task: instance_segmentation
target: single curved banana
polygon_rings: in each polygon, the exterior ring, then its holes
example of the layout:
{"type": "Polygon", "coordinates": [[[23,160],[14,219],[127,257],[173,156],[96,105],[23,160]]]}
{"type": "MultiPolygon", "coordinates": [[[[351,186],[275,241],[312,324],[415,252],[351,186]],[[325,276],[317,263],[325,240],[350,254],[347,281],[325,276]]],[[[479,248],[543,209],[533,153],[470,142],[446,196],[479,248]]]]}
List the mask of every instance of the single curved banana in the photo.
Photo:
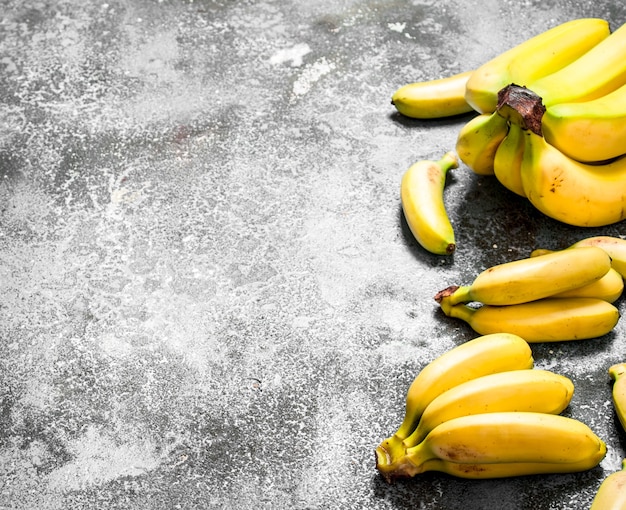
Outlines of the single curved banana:
{"type": "Polygon", "coordinates": [[[626,510],[626,459],[623,459],[621,469],[607,476],[600,485],[592,502],[590,510],[626,510]]]}
{"type": "Polygon", "coordinates": [[[623,429],[626,431],[626,363],[618,363],[611,366],[608,371],[610,376],[613,381],[612,394],[612,398],[616,414],[623,429]]]}
{"type": "Polygon", "coordinates": [[[392,96],[391,102],[400,113],[408,117],[420,119],[432,119],[453,116],[473,111],[472,107],[465,101],[465,87],[472,71],[467,71],[444,78],[407,84],[397,89],[392,96]]]}
{"type": "Polygon", "coordinates": [[[559,415],[569,404],[574,392],[574,383],[568,378],[550,371],[535,369],[523,369],[486,375],[463,383],[446,391],[434,399],[426,408],[414,432],[402,442],[405,448],[410,448],[420,443],[435,427],[448,420],[462,416],[476,414],[509,411],[540,412],[559,415]]]}
{"type": "Polygon", "coordinates": [[[624,58],[624,48],[626,44],[626,23],[593,46],[587,51],[567,65],[537,80],[520,85],[525,85],[542,98],[542,102],[547,108],[553,105],[562,103],[586,101],[607,95],[626,83],[626,58],[624,58]]]}
{"type": "Polygon", "coordinates": [[[540,256],[524,258],[490,267],[479,274],[470,285],[449,287],[437,293],[434,299],[440,303],[445,300],[450,307],[459,303],[476,302],[491,305],[513,305],[541,299],[559,293],[587,285],[602,278],[611,268],[610,256],[602,249],[588,246],[586,250],[563,250],[540,256]]]}
{"type": "MultiPolygon", "coordinates": [[[[611,267],[609,271],[601,278],[587,285],[563,292],[552,295],[553,298],[586,297],[602,299],[611,303],[615,302],[621,295],[624,289],[624,279],[620,273],[615,269],[611,267]]],[[[530,254],[531,257],[554,253],[554,250],[550,250],[541,248],[533,250],[530,254]]],[[[611,258],[611,265],[613,266],[613,261],[611,258]]]]}
{"type": "Polygon", "coordinates": [[[495,177],[505,188],[522,197],[526,197],[523,187],[521,177],[521,165],[523,156],[525,140],[522,129],[517,125],[511,123],[506,136],[499,145],[495,153],[493,165],[495,177]]]}
{"type": "Polygon", "coordinates": [[[626,151],[626,84],[610,93],[590,101],[555,104],[547,108],[542,118],[542,133],[548,143],[554,146],[572,159],[585,162],[601,162],[624,155],[626,151]]]}
{"type": "Polygon", "coordinates": [[[479,175],[494,175],[494,161],[496,150],[508,133],[508,121],[497,113],[487,113],[476,116],[466,123],[459,132],[456,143],[456,151],[460,160],[465,164],[475,173],[479,175]]]}
{"type": "Polygon", "coordinates": [[[616,325],[620,317],[619,310],[612,304],[601,299],[591,298],[546,298],[535,301],[509,306],[483,305],[477,308],[462,303],[452,306],[442,300],[441,308],[445,315],[465,321],[477,333],[483,335],[504,331],[522,336],[528,343],[555,342],[596,338],[608,334],[616,325]]]}
{"type": "Polygon", "coordinates": [[[616,270],[626,279],[626,239],[610,236],[592,236],[583,239],[571,245],[570,248],[575,248],[589,246],[596,246],[606,251],[611,258],[612,267],[616,270]]]}
{"type": "Polygon", "coordinates": [[[414,467],[409,476],[422,473],[430,460],[438,459],[459,464],[488,464],[537,463],[575,465],[577,470],[590,469],[599,464],[606,454],[606,444],[586,424],[578,420],[560,415],[530,412],[502,412],[464,416],[452,419],[436,426],[420,444],[408,449],[404,461],[405,470],[410,463],[414,467]]]}
{"type": "Polygon", "coordinates": [[[556,26],[519,44],[482,65],[472,73],[466,85],[465,98],[467,103],[480,113],[491,113],[496,110],[498,92],[505,86],[513,82],[523,85],[555,72],[575,61],[609,36],[610,32],[608,23],[604,20],[595,18],[583,18],[569,21],[556,26]]]}
{"type": "Polygon", "coordinates": [[[443,194],[448,170],[458,168],[458,161],[454,153],[448,152],[438,161],[422,160],[415,163],[404,173],[401,183],[401,202],[405,218],[412,233],[421,246],[432,253],[440,255],[449,255],[453,253],[456,247],[454,231],[446,210],[443,194]]]}
{"type": "Polygon", "coordinates": [[[524,131],[526,139],[521,169],[523,188],[528,199],[540,212],[556,220],[570,225],[583,227],[604,226],[618,222],[626,218],[626,193],[623,186],[626,181],[626,156],[610,163],[599,165],[585,164],[570,158],[550,144],[541,136],[530,130],[524,131]]]}
{"type": "Polygon", "coordinates": [[[376,449],[377,468],[382,472],[389,469],[406,452],[402,442],[413,432],[427,406],[440,394],[464,382],[489,374],[506,371],[532,368],[534,364],[531,350],[524,338],[506,333],[496,333],[494,334],[477,337],[450,350],[429,363],[418,373],[407,392],[405,414],[402,424],[394,435],[382,441],[376,449]]]}
{"type": "Polygon", "coordinates": [[[442,472],[459,478],[481,480],[485,479],[506,478],[530,475],[572,473],[586,471],[590,469],[588,460],[584,460],[579,462],[557,463],[535,462],[516,462],[481,464],[475,463],[460,463],[450,462],[439,459],[434,459],[426,462],[423,466],[423,472],[430,471],[442,472]]]}

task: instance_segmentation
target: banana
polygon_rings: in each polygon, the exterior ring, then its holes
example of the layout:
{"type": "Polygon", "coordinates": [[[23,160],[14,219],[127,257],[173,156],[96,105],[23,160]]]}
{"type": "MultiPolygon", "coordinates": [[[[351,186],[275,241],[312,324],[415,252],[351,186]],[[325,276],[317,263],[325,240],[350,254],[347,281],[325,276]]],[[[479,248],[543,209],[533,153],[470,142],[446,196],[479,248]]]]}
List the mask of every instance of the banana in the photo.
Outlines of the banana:
{"type": "Polygon", "coordinates": [[[530,130],[526,130],[524,154],[521,167],[521,174],[524,191],[528,199],[540,212],[556,220],[570,225],[583,227],[604,226],[618,222],[626,218],[626,193],[623,186],[626,181],[626,157],[601,165],[594,165],[582,163],[570,158],[550,144],[541,136],[530,130]]]}
{"type": "Polygon", "coordinates": [[[559,415],[531,412],[499,412],[464,416],[452,419],[435,427],[421,443],[407,450],[402,466],[409,476],[422,473],[430,460],[437,459],[450,463],[474,465],[486,464],[503,465],[514,463],[543,463],[562,466],[566,471],[568,466],[578,470],[592,469],[606,456],[606,444],[586,424],[578,420],[559,415]]]}
{"type": "MultiPolygon", "coordinates": [[[[607,273],[601,278],[587,285],[552,295],[553,298],[585,297],[589,297],[602,299],[611,303],[615,302],[621,295],[624,289],[624,279],[620,273],[615,269],[611,267],[607,273]]],[[[530,258],[555,252],[553,250],[543,249],[534,249],[530,254],[530,258]]],[[[611,265],[613,266],[613,261],[611,258],[611,265]]]]}
{"type": "MultiPolygon", "coordinates": [[[[626,239],[609,236],[592,236],[573,243],[569,248],[574,248],[590,246],[596,246],[606,251],[611,258],[611,264],[612,268],[622,275],[622,278],[626,279],[626,239]]],[[[531,251],[531,256],[549,253],[554,250],[539,248],[531,251]]]]}
{"type": "Polygon", "coordinates": [[[489,374],[506,371],[532,368],[534,364],[531,350],[527,342],[521,337],[506,333],[496,333],[496,334],[477,337],[450,350],[429,363],[418,374],[407,391],[405,413],[402,424],[394,435],[382,441],[376,449],[377,467],[381,472],[393,465],[398,458],[404,455],[405,450],[402,443],[414,430],[427,406],[440,394],[464,382],[489,374]]]}
{"type": "Polygon", "coordinates": [[[614,303],[622,295],[624,288],[624,280],[619,272],[611,267],[608,272],[600,279],[587,285],[574,289],[552,295],[551,298],[573,298],[577,297],[601,299],[610,303],[614,303]]]}
{"type": "Polygon", "coordinates": [[[405,448],[410,448],[418,444],[437,426],[444,422],[457,417],[476,414],[507,411],[520,411],[559,414],[569,405],[574,392],[573,382],[568,377],[545,370],[533,369],[523,369],[486,375],[463,383],[446,391],[434,399],[426,408],[414,432],[402,442],[405,448]]]}
{"type": "Polygon", "coordinates": [[[518,195],[525,197],[524,191],[521,178],[521,164],[523,155],[525,139],[521,128],[518,125],[510,123],[508,132],[506,136],[499,145],[495,153],[493,165],[495,177],[504,187],[518,195]]]}
{"type": "Polygon", "coordinates": [[[423,472],[430,471],[442,472],[459,478],[479,480],[484,479],[506,478],[531,475],[571,473],[586,471],[590,469],[588,460],[584,460],[579,462],[561,463],[531,462],[516,462],[481,464],[473,463],[471,464],[450,462],[439,459],[434,459],[426,462],[423,466],[423,472]]]}
{"type": "Polygon", "coordinates": [[[576,248],[588,246],[596,246],[606,251],[611,258],[612,267],[616,270],[626,279],[626,239],[610,236],[591,236],[576,242],[569,247],[572,248],[576,248]]]}
{"type": "Polygon", "coordinates": [[[397,89],[392,96],[391,102],[400,113],[408,117],[422,119],[429,119],[453,116],[473,111],[472,107],[465,101],[465,86],[473,71],[467,71],[444,78],[407,84],[397,89]]]}
{"type": "MultiPolygon", "coordinates": [[[[465,101],[480,113],[491,113],[496,110],[498,90],[511,83],[517,83],[521,85],[537,81],[540,77],[548,75],[570,64],[578,59],[610,35],[609,25],[605,20],[593,18],[583,18],[569,21],[556,26],[519,44],[482,65],[473,72],[466,84],[465,101]]],[[[587,76],[586,71],[581,76],[587,76]]]]}
{"type": "Polygon", "coordinates": [[[621,469],[607,476],[601,483],[591,504],[590,510],[626,510],[626,459],[623,459],[621,469]]]}
{"type": "Polygon", "coordinates": [[[453,306],[448,304],[445,299],[441,302],[441,308],[446,316],[464,320],[477,334],[484,335],[505,331],[520,336],[530,343],[568,341],[595,338],[608,334],[615,326],[620,318],[619,310],[612,304],[601,299],[591,298],[546,298],[535,301],[509,306],[483,305],[477,308],[461,303],[453,306]]]}
{"type": "Polygon", "coordinates": [[[603,277],[611,267],[611,259],[605,251],[596,247],[588,247],[588,250],[563,250],[541,256],[524,258],[490,267],[479,274],[470,285],[449,287],[437,293],[434,299],[440,303],[445,300],[449,306],[474,301],[490,305],[513,305],[533,301],[589,284],[603,277]]]}
{"type": "Polygon", "coordinates": [[[626,377],[624,376],[626,373],[626,363],[618,363],[611,366],[608,371],[610,376],[613,381],[612,394],[612,398],[616,414],[623,429],[626,431],[626,377]]]}
{"type": "Polygon", "coordinates": [[[555,104],[586,101],[604,96],[614,91],[626,83],[626,58],[624,58],[624,48],[626,44],[626,23],[593,46],[578,58],[574,59],[567,65],[537,80],[527,83],[519,83],[525,85],[540,97],[547,108],[555,104]]]}
{"type": "Polygon", "coordinates": [[[421,246],[432,253],[440,255],[449,255],[453,253],[456,247],[453,227],[448,216],[443,198],[446,176],[449,169],[458,168],[458,161],[454,153],[448,152],[438,161],[422,160],[415,163],[404,173],[401,183],[401,202],[405,218],[412,233],[421,246]]]}
{"type": "Polygon", "coordinates": [[[626,154],[626,84],[621,87],[610,93],[590,101],[555,104],[547,108],[542,118],[542,133],[548,143],[554,146],[568,156],[573,159],[585,162],[596,162],[605,161],[626,154]]]}
{"type": "Polygon", "coordinates": [[[487,113],[474,117],[461,128],[457,137],[456,150],[460,160],[464,163],[475,173],[481,175],[494,175],[494,159],[497,148],[506,136],[508,129],[507,120],[497,113],[487,113]]]}

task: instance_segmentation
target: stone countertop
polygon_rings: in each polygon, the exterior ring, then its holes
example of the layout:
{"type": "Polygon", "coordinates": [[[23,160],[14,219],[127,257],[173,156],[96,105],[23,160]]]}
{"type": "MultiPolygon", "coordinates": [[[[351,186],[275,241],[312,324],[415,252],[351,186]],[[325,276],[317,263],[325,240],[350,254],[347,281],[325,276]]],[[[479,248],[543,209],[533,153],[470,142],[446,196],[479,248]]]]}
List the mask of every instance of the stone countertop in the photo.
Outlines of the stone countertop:
{"type": "Polygon", "coordinates": [[[0,20],[0,504],[1,509],[465,509],[586,509],[603,477],[619,468],[625,444],[611,406],[607,367],[625,356],[625,325],[621,320],[612,335],[588,341],[532,345],[536,366],[557,371],[572,378],[577,392],[565,414],[584,420],[608,443],[609,451],[599,467],[584,473],[470,482],[432,473],[388,485],[375,472],[374,448],[401,424],[407,387],[425,363],[476,335],[461,322],[443,317],[432,297],[442,287],[467,282],[487,266],[527,256],[536,247],[559,248],[592,234],[623,235],[624,224],[594,229],[572,228],[542,216],[527,201],[508,192],[493,178],[476,176],[463,165],[449,176],[446,198],[459,246],[450,259],[431,255],[416,245],[402,218],[399,199],[400,175],[416,160],[437,158],[454,147],[457,131],[471,116],[421,122],[397,116],[389,98],[398,86],[471,69],[531,35],[576,17],[602,17],[617,25],[626,21],[626,6],[617,2],[415,0],[313,1],[69,0],[20,2],[4,0],[0,20]]]}

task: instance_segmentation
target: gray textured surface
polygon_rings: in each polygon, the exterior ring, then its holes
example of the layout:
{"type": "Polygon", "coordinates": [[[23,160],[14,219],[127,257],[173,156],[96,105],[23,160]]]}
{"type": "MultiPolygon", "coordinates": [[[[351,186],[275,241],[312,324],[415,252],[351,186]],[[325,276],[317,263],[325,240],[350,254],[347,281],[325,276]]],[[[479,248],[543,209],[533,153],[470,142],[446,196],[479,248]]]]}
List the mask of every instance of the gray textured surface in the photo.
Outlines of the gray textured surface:
{"type": "Polygon", "coordinates": [[[374,447],[400,425],[408,383],[428,361],[475,335],[462,324],[441,317],[432,296],[445,285],[464,282],[489,265],[525,256],[535,247],[561,247],[589,234],[624,234],[624,224],[590,231],[568,227],[547,219],[489,178],[479,178],[463,166],[452,174],[446,194],[459,246],[451,260],[433,256],[416,246],[400,215],[399,182],[403,171],[417,159],[436,158],[454,147],[457,130],[469,117],[427,123],[398,118],[388,100],[398,86],[472,68],[505,49],[557,23],[582,16],[606,17],[613,25],[626,22],[626,7],[617,2],[527,1],[275,1],[71,0],[18,2],[2,0],[0,14],[0,509],[323,509],[586,509],[603,476],[619,468],[624,444],[612,413],[607,368],[626,353],[623,322],[606,338],[570,344],[533,346],[537,365],[571,376],[577,390],[567,414],[584,420],[608,443],[610,453],[597,469],[579,474],[474,482],[429,474],[393,485],[383,483],[374,469],[374,447]]]}

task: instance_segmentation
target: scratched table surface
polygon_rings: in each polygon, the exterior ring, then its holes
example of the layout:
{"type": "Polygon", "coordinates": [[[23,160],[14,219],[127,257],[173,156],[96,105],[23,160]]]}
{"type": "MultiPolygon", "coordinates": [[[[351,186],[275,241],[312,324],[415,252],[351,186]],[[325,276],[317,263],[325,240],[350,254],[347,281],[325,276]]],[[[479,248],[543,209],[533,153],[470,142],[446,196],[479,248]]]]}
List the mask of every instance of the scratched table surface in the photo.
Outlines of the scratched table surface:
{"type": "Polygon", "coordinates": [[[607,367],[626,357],[626,323],[620,321],[612,334],[588,341],[532,345],[536,366],[568,375],[575,384],[575,395],[565,414],[582,420],[607,442],[608,454],[598,467],[584,473],[469,482],[433,472],[387,485],[376,473],[374,450],[403,420],[405,391],[420,369],[439,355],[476,336],[464,323],[442,316],[432,296],[443,287],[465,283],[491,265],[527,256],[534,247],[560,248],[589,235],[626,235],[624,223],[595,229],[568,227],[542,215],[525,200],[506,191],[493,177],[476,176],[463,164],[449,176],[445,197],[459,245],[453,258],[428,254],[413,240],[400,212],[399,185],[402,174],[416,160],[437,158],[454,147],[458,130],[472,115],[426,122],[401,118],[390,103],[391,94],[401,85],[472,69],[508,48],[559,23],[578,17],[602,17],[614,28],[626,21],[626,4],[610,1],[322,0],[110,0],[2,1],[0,16],[0,509],[383,509],[587,509],[603,477],[619,468],[626,444],[612,409],[607,367]]]}

